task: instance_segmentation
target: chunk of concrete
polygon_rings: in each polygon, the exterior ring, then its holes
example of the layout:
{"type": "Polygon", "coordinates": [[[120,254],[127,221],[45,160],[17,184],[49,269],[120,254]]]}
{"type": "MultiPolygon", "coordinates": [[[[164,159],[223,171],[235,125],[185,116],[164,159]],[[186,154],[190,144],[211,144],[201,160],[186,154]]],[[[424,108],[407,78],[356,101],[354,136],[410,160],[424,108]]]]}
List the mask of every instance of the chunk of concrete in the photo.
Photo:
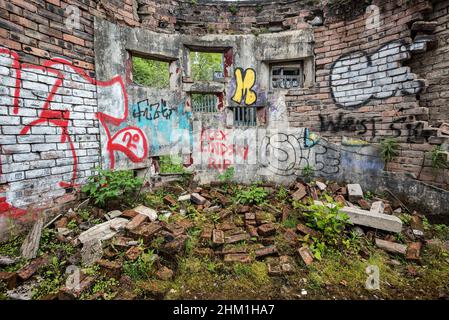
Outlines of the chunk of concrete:
{"type": "Polygon", "coordinates": [[[196,204],[199,205],[203,205],[206,201],[206,199],[199,194],[197,193],[192,193],[191,196],[191,201],[196,204]]]}
{"type": "Polygon", "coordinates": [[[372,203],[370,210],[371,213],[378,214],[383,214],[384,212],[385,206],[383,202],[381,201],[376,201],[372,203]]]}
{"type": "Polygon", "coordinates": [[[363,192],[361,186],[358,184],[348,184],[347,186],[349,201],[353,202],[357,202],[358,200],[363,198],[363,192]]]}
{"type": "Polygon", "coordinates": [[[191,195],[190,194],[186,194],[186,195],[179,196],[178,198],[178,202],[190,201],[191,197],[191,195]]]}
{"type": "Polygon", "coordinates": [[[353,224],[365,226],[392,232],[398,233],[402,231],[402,221],[397,217],[391,215],[381,214],[372,213],[372,212],[351,207],[343,207],[340,211],[347,214],[349,217],[349,221],[353,223],[353,224]]]}
{"type": "Polygon", "coordinates": [[[327,187],[327,185],[326,184],[319,181],[317,181],[315,182],[317,187],[322,191],[324,191],[327,187]]]}
{"type": "Polygon", "coordinates": [[[129,221],[123,218],[117,218],[97,225],[84,232],[79,235],[78,240],[83,244],[90,240],[97,239],[104,241],[109,239],[113,237],[117,234],[117,230],[124,228],[129,221]]]}

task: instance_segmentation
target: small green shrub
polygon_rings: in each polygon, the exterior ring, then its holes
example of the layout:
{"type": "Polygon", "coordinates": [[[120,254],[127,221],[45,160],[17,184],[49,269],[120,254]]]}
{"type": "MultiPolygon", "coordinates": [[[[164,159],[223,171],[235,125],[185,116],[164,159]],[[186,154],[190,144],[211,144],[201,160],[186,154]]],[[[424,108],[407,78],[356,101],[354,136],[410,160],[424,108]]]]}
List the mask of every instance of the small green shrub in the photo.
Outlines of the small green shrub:
{"type": "Polygon", "coordinates": [[[229,6],[229,10],[234,16],[238,11],[238,7],[235,5],[231,5],[229,6]]]}
{"type": "Polygon", "coordinates": [[[219,175],[218,178],[220,181],[228,183],[229,182],[233,179],[235,171],[234,167],[230,167],[225,170],[225,172],[219,175]]]}
{"type": "Polygon", "coordinates": [[[264,203],[268,194],[263,187],[258,187],[254,185],[246,189],[236,191],[236,197],[237,201],[241,204],[253,204],[258,205],[264,203]]]}
{"type": "Polygon", "coordinates": [[[131,198],[143,184],[143,180],[134,176],[133,171],[114,171],[97,169],[97,175],[90,176],[88,183],[81,190],[93,199],[96,205],[103,206],[109,201],[116,200],[120,197],[126,202],[130,202],[131,198]]]}
{"type": "Polygon", "coordinates": [[[284,187],[282,185],[278,192],[276,196],[277,200],[281,202],[285,202],[288,199],[289,195],[288,190],[284,187]]]}
{"type": "Polygon", "coordinates": [[[309,165],[306,165],[302,170],[302,175],[305,181],[306,182],[310,182],[312,177],[313,177],[314,173],[315,170],[313,166],[309,165]]]}
{"type": "Polygon", "coordinates": [[[399,155],[399,145],[398,143],[395,139],[391,138],[387,138],[383,140],[382,140],[380,144],[380,154],[385,163],[387,163],[393,160],[393,158],[399,155]]]}
{"type": "Polygon", "coordinates": [[[141,255],[134,261],[128,261],[124,263],[123,268],[125,274],[131,277],[134,281],[141,280],[148,280],[153,272],[153,265],[156,257],[153,250],[148,250],[148,252],[141,255]]]}

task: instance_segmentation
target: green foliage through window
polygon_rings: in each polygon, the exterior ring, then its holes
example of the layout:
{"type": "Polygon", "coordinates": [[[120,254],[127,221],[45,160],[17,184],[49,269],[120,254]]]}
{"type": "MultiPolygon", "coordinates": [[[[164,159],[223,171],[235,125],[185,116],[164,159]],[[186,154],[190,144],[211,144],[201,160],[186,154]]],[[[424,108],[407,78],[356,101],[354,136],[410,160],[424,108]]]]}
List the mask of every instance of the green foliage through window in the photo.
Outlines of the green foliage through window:
{"type": "Polygon", "coordinates": [[[192,77],[194,81],[213,81],[213,76],[215,71],[223,72],[223,53],[199,52],[195,52],[191,51],[190,54],[190,63],[191,67],[192,77]]]}
{"type": "Polygon", "coordinates": [[[137,84],[150,87],[159,88],[169,88],[169,64],[168,62],[149,59],[133,56],[132,59],[132,67],[133,81],[137,84]]]}

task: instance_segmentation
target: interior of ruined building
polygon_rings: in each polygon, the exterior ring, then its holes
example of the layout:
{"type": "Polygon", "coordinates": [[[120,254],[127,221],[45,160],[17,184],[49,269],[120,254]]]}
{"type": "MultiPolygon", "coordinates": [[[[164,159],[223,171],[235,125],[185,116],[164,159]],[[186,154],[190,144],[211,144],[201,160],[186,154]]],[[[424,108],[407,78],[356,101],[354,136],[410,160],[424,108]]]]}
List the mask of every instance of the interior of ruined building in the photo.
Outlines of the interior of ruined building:
{"type": "Polygon", "coordinates": [[[145,191],[166,185],[188,174],[195,186],[202,187],[222,182],[224,177],[237,186],[259,183],[278,187],[295,185],[311,175],[320,183],[358,184],[365,193],[390,194],[410,213],[417,212],[431,221],[447,223],[449,215],[449,6],[448,0],[285,0],[281,1],[261,0],[230,1],[208,0],[0,0],[0,242],[8,241],[40,224],[41,228],[87,199],[82,189],[99,168],[109,171],[131,170],[134,176],[143,179],[145,191]],[[135,72],[136,64],[151,60],[166,69],[156,71],[163,79],[157,84],[145,84],[135,72]],[[219,63],[212,68],[200,70],[202,53],[215,54],[219,63]],[[163,162],[178,159],[182,173],[161,170],[163,162]]]}

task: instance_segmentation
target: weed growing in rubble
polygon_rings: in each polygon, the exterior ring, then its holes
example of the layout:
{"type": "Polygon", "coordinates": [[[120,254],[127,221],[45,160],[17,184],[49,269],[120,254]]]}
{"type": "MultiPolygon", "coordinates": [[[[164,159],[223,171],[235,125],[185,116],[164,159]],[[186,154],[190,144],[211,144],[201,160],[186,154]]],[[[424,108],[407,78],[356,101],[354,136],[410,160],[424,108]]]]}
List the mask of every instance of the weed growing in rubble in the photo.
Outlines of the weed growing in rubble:
{"type": "Polygon", "coordinates": [[[258,187],[255,185],[253,185],[249,187],[250,188],[237,190],[236,195],[236,199],[238,203],[243,204],[252,204],[259,205],[265,202],[268,194],[263,187],[258,187]]]}
{"type": "Polygon", "coordinates": [[[219,175],[218,174],[218,179],[223,182],[228,183],[233,179],[235,171],[234,167],[229,167],[231,168],[227,168],[225,172],[219,175]]]}
{"type": "Polygon", "coordinates": [[[59,261],[58,257],[54,256],[51,261],[47,269],[42,275],[43,279],[36,288],[33,289],[32,295],[33,299],[38,299],[44,297],[48,295],[57,293],[59,290],[64,280],[64,274],[62,270],[66,264],[66,261],[59,261]]]}
{"type": "Polygon", "coordinates": [[[283,202],[283,203],[288,199],[289,195],[288,191],[285,187],[281,186],[276,196],[276,198],[279,202],[283,202]]]}
{"type": "Polygon", "coordinates": [[[432,168],[436,170],[439,169],[447,168],[448,163],[447,162],[447,154],[439,144],[432,149],[431,154],[431,160],[432,168]]]}
{"type": "Polygon", "coordinates": [[[93,199],[96,205],[103,206],[108,202],[112,200],[117,200],[119,197],[126,202],[131,201],[132,197],[135,193],[143,184],[143,180],[134,176],[133,171],[114,171],[97,169],[97,175],[90,176],[88,183],[81,190],[93,199]]]}
{"type": "Polygon", "coordinates": [[[399,145],[395,138],[386,138],[380,142],[380,154],[385,163],[392,162],[393,158],[399,155],[399,145]]]}
{"type": "Polygon", "coordinates": [[[134,261],[129,261],[125,262],[123,266],[124,274],[129,275],[134,281],[143,280],[148,280],[153,270],[153,265],[156,259],[156,255],[155,255],[153,250],[148,250],[148,252],[141,255],[134,261]]]}
{"type": "Polygon", "coordinates": [[[310,182],[312,177],[313,177],[314,173],[315,170],[313,166],[307,165],[302,169],[302,175],[303,177],[305,182],[310,182]]]}
{"type": "Polygon", "coordinates": [[[302,205],[303,211],[303,215],[306,220],[306,224],[310,227],[320,232],[322,236],[319,238],[312,237],[313,243],[309,246],[315,256],[319,261],[325,251],[327,245],[334,246],[343,245],[347,248],[351,247],[351,241],[343,236],[342,235],[347,225],[350,224],[348,215],[340,212],[338,206],[334,204],[327,206],[313,204],[309,206],[302,205]]]}

